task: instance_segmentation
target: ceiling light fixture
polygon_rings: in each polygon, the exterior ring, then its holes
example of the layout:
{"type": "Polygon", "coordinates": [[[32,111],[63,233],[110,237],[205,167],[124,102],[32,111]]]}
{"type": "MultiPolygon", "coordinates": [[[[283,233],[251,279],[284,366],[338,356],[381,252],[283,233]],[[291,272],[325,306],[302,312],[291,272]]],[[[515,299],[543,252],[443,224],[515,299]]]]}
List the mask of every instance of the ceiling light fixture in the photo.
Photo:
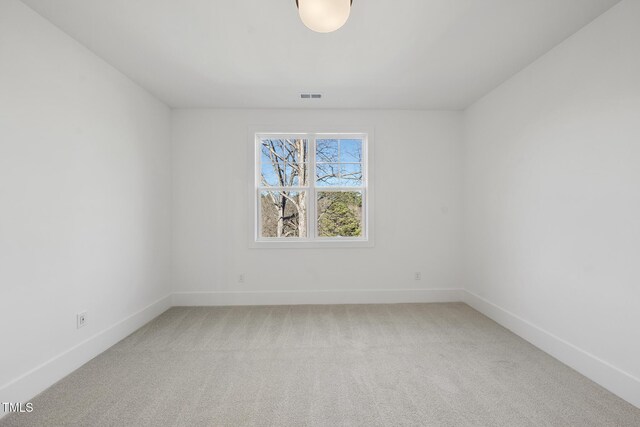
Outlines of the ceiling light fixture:
{"type": "Polygon", "coordinates": [[[334,31],[340,28],[345,24],[349,17],[352,3],[353,0],[296,0],[296,4],[298,8],[300,17],[303,23],[310,29],[317,32],[326,33],[334,31]]]}

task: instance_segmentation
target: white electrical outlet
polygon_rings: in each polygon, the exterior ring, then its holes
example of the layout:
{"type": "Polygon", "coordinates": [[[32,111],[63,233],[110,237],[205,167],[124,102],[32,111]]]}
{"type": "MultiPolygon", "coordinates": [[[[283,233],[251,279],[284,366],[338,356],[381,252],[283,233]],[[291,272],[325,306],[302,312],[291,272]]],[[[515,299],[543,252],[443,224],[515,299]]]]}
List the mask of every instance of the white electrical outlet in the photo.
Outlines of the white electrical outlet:
{"type": "Polygon", "coordinates": [[[414,275],[414,280],[418,281],[421,280],[421,272],[415,272],[414,275]]]}
{"type": "Polygon", "coordinates": [[[238,283],[244,283],[245,281],[245,275],[246,274],[243,273],[239,274],[238,279],[238,283]]]}
{"type": "Polygon", "coordinates": [[[77,313],[77,327],[78,329],[83,327],[86,325],[87,321],[87,312],[77,313]]]}

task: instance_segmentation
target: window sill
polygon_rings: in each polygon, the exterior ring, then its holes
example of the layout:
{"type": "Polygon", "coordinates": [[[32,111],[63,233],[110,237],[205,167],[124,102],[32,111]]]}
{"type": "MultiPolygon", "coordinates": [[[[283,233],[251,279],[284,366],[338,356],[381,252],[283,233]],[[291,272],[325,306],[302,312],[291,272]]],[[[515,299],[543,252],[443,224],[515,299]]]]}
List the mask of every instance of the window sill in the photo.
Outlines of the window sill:
{"type": "Polygon", "coordinates": [[[314,249],[331,248],[335,249],[340,248],[369,248],[374,247],[374,243],[372,239],[366,240],[320,240],[310,241],[306,240],[288,241],[261,240],[250,242],[250,249],[314,249]]]}

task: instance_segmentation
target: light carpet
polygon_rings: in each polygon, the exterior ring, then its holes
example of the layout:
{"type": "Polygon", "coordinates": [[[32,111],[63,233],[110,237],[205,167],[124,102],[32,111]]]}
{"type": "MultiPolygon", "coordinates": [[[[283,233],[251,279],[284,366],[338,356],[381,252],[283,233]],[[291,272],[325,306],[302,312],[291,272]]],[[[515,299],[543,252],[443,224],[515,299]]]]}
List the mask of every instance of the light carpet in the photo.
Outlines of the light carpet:
{"type": "Polygon", "coordinates": [[[640,409],[632,406],[464,304],[430,304],[172,308],[33,399],[34,413],[12,414],[0,420],[1,426],[338,426],[344,425],[381,426],[410,425],[445,426],[640,426],[640,409]]]}

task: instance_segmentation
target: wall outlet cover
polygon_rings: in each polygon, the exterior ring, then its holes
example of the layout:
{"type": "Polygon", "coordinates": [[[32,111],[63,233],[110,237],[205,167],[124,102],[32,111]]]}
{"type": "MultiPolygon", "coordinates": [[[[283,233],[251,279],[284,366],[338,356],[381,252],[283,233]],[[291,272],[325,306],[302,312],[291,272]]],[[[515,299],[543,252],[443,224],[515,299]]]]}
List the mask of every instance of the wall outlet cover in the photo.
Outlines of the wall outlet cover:
{"type": "Polygon", "coordinates": [[[77,327],[78,329],[86,325],[87,321],[87,312],[82,312],[77,314],[77,327]]]}

